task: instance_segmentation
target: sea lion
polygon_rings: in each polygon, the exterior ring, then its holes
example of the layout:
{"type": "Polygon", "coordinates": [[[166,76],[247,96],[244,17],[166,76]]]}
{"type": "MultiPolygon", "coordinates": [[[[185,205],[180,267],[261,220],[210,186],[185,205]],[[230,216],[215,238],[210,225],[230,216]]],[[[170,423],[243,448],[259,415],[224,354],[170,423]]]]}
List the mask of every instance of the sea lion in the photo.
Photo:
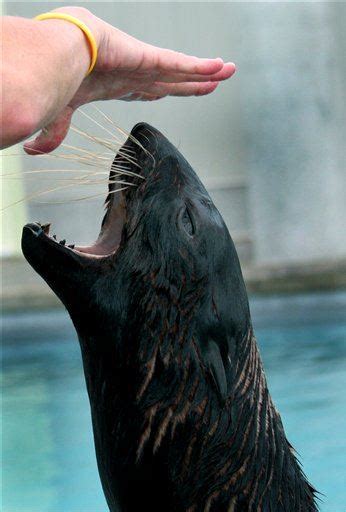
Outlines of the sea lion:
{"type": "MultiPolygon", "coordinates": [[[[98,466],[105,495],[111,511],[136,512],[143,510],[154,512],[300,512],[316,511],[315,491],[307,481],[286,438],[280,417],[270,397],[252,327],[246,290],[236,251],[224,221],[195,172],[180,153],[159,131],[143,122],[134,127],[125,146],[134,156],[132,170],[141,176],[126,177],[133,185],[119,194],[114,194],[114,184],[110,182],[106,213],[98,239],[93,246],[69,248],[50,237],[47,226],[28,224],[23,228],[22,247],[25,257],[59,297],[69,312],[79,337],[90,404],[98,466]]],[[[123,161],[120,150],[114,161],[115,166],[123,161]]]]}

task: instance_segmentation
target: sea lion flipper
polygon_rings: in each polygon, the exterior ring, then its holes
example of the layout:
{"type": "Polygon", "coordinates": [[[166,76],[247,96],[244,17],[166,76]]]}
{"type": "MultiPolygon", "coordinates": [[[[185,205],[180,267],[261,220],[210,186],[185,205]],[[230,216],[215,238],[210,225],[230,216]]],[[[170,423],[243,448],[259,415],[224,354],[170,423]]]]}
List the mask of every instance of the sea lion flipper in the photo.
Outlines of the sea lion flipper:
{"type": "Polygon", "coordinates": [[[219,347],[217,343],[213,340],[209,340],[204,354],[206,366],[207,366],[211,374],[212,378],[217,390],[220,397],[222,401],[226,401],[228,393],[227,384],[226,373],[223,361],[219,347]]]}

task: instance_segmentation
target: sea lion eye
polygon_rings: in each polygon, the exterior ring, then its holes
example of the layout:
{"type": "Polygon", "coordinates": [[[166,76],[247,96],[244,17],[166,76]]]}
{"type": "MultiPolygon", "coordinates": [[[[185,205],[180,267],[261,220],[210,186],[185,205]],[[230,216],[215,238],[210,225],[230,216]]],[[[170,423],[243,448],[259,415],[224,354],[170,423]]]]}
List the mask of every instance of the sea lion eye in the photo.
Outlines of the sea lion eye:
{"type": "Polygon", "coordinates": [[[181,218],[181,222],[182,226],[186,232],[189,236],[193,236],[195,232],[195,229],[191,214],[190,213],[187,207],[186,207],[182,214],[181,218]]]}

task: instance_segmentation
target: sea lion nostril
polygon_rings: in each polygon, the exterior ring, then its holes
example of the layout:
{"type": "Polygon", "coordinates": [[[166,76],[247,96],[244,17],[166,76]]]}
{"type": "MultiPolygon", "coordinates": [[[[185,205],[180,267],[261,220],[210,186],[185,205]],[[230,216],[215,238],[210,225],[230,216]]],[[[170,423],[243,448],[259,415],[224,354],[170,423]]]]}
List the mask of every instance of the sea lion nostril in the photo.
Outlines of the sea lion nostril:
{"type": "Polygon", "coordinates": [[[158,138],[162,138],[162,134],[156,129],[150,125],[144,122],[140,122],[135,125],[131,131],[131,137],[135,139],[140,146],[137,146],[143,150],[145,154],[152,153],[157,147],[157,142],[158,138]]]}
{"type": "Polygon", "coordinates": [[[132,136],[136,136],[140,133],[147,131],[152,133],[157,131],[156,129],[147,123],[143,122],[139,122],[132,128],[131,133],[132,136]]]}

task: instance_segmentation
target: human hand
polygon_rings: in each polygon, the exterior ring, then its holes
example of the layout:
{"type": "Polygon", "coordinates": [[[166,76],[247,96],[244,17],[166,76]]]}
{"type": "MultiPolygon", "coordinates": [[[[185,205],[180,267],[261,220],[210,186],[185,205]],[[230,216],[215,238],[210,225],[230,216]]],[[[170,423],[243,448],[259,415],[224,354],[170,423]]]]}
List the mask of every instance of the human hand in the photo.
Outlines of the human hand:
{"type": "Polygon", "coordinates": [[[54,10],[70,14],[77,17],[86,23],[92,31],[98,44],[98,56],[96,65],[92,73],[84,78],[78,90],[65,108],[46,126],[42,130],[34,140],[26,142],[24,146],[25,151],[29,154],[47,153],[58,147],[65,137],[69,129],[73,113],[80,106],[93,101],[115,99],[130,101],[138,100],[145,101],[157,100],[166,96],[200,96],[208,94],[215,90],[219,82],[229,78],[235,73],[235,65],[231,63],[225,63],[220,59],[203,59],[182,54],[171,50],[159,48],[140,41],[121,31],[93,15],[89,10],[79,7],[62,7],[54,10]]]}

